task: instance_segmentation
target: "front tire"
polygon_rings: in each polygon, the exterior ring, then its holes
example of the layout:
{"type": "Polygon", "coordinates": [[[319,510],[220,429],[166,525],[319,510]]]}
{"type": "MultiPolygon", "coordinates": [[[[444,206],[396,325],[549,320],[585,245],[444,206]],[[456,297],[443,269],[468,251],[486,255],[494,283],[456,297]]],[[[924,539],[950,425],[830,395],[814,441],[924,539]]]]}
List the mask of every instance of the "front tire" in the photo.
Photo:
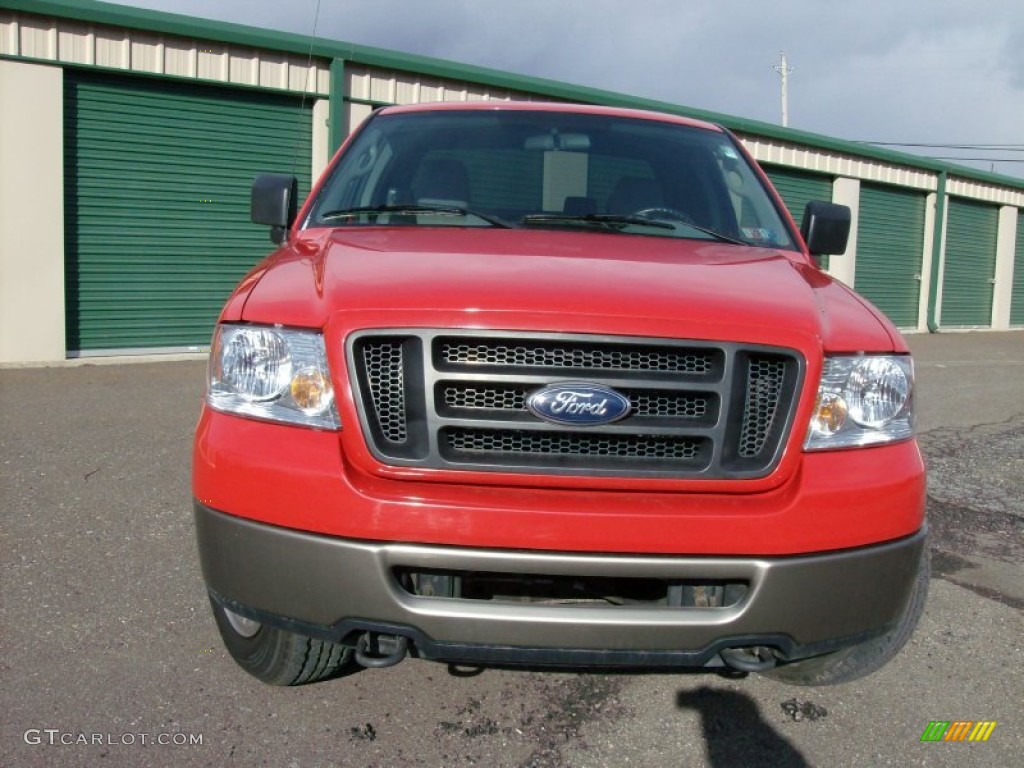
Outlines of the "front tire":
{"type": "Polygon", "coordinates": [[[302,635],[248,619],[226,608],[211,597],[212,610],[225,647],[238,665],[247,672],[263,682],[274,686],[287,686],[307,684],[338,677],[351,667],[352,649],[339,644],[302,635]]]}
{"type": "Polygon", "coordinates": [[[894,658],[910,638],[922,615],[927,596],[930,576],[930,556],[926,546],[922,553],[913,589],[906,608],[895,627],[884,634],[866,642],[828,654],[778,666],[761,674],[786,683],[801,686],[823,686],[852,682],[875,672],[894,658]]]}

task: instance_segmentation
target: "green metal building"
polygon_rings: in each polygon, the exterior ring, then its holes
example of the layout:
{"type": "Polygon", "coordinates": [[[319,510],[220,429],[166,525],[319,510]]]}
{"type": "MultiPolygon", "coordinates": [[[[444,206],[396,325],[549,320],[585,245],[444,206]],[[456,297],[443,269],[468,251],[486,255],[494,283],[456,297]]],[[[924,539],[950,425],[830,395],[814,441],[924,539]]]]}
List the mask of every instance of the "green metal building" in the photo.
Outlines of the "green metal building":
{"type": "Polygon", "coordinates": [[[347,134],[378,105],[439,101],[501,100],[576,101],[658,110],[712,120],[735,131],[772,178],[798,221],[807,200],[828,199],[851,206],[855,224],[847,254],[830,258],[827,270],[871,299],[901,327],[911,331],[1024,327],[1024,181],[748,120],[605,91],[383,50],[84,0],[0,0],[0,364],[47,362],[82,356],[203,351],[222,302],[236,281],[270,249],[264,229],[248,223],[249,182],[258,171],[294,172],[305,192],[347,134]]]}

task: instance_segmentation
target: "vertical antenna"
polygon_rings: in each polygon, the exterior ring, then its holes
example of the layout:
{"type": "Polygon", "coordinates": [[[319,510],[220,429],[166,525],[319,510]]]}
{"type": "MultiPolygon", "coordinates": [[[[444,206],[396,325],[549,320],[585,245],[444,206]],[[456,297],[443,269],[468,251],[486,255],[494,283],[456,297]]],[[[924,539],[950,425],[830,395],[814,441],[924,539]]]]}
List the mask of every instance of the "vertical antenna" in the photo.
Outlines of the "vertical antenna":
{"type": "Polygon", "coordinates": [[[781,123],[783,127],[788,127],[788,75],[792,73],[794,69],[788,66],[786,56],[784,52],[780,52],[779,57],[779,63],[772,68],[781,75],[781,123]]]}
{"type": "MultiPolygon", "coordinates": [[[[299,118],[303,114],[307,94],[311,89],[315,95],[318,84],[314,81],[311,85],[310,81],[311,77],[315,78],[316,73],[313,67],[313,56],[315,44],[317,37],[317,29],[320,12],[321,0],[317,0],[310,41],[310,46],[307,58],[306,71],[306,78],[298,110],[299,118]]],[[[292,175],[297,175],[297,169],[299,145],[298,132],[293,150],[292,175]]],[[[302,122],[300,118],[297,124],[301,126],[302,122]]],[[[316,178],[311,180],[315,182],[316,178]]]]}

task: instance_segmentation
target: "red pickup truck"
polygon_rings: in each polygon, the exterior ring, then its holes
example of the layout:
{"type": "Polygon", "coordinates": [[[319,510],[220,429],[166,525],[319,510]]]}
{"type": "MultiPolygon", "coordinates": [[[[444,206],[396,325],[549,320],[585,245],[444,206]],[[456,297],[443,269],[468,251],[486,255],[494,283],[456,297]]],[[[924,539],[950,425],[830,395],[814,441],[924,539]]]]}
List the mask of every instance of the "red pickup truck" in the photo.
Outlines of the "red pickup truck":
{"type": "Polygon", "coordinates": [[[257,177],[252,192],[252,221],[269,226],[278,249],[244,277],[222,311],[212,342],[207,391],[194,445],[194,513],[202,569],[223,643],[242,667],[268,684],[299,684],[397,663],[408,655],[447,662],[567,667],[732,668],[806,685],[845,682],[873,672],[897,654],[919,621],[928,586],[924,467],[914,435],[913,363],[897,330],[875,307],[819,269],[815,257],[845,251],[850,210],[827,202],[809,204],[799,230],[765,176],[734,136],[717,125],[662,114],[579,105],[480,103],[385,108],[376,112],[349,138],[299,211],[294,177],[276,174],[257,177]]]}

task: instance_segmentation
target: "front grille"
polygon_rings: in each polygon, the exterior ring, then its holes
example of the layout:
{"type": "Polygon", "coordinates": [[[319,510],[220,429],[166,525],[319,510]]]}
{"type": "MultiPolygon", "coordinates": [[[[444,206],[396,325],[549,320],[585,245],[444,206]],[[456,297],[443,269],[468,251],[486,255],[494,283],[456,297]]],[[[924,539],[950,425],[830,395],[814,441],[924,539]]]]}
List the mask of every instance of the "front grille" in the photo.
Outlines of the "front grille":
{"type": "Polygon", "coordinates": [[[384,464],[484,471],[545,473],[571,475],[725,478],[759,477],[771,471],[781,456],[802,379],[803,359],[792,350],[731,344],[611,337],[398,330],[357,333],[349,340],[348,356],[369,450],[384,464]],[[527,409],[529,394],[552,384],[567,382],[598,384],[612,388],[630,401],[628,415],[612,423],[595,426],[568,426],[544,420],[527,409]]]}

